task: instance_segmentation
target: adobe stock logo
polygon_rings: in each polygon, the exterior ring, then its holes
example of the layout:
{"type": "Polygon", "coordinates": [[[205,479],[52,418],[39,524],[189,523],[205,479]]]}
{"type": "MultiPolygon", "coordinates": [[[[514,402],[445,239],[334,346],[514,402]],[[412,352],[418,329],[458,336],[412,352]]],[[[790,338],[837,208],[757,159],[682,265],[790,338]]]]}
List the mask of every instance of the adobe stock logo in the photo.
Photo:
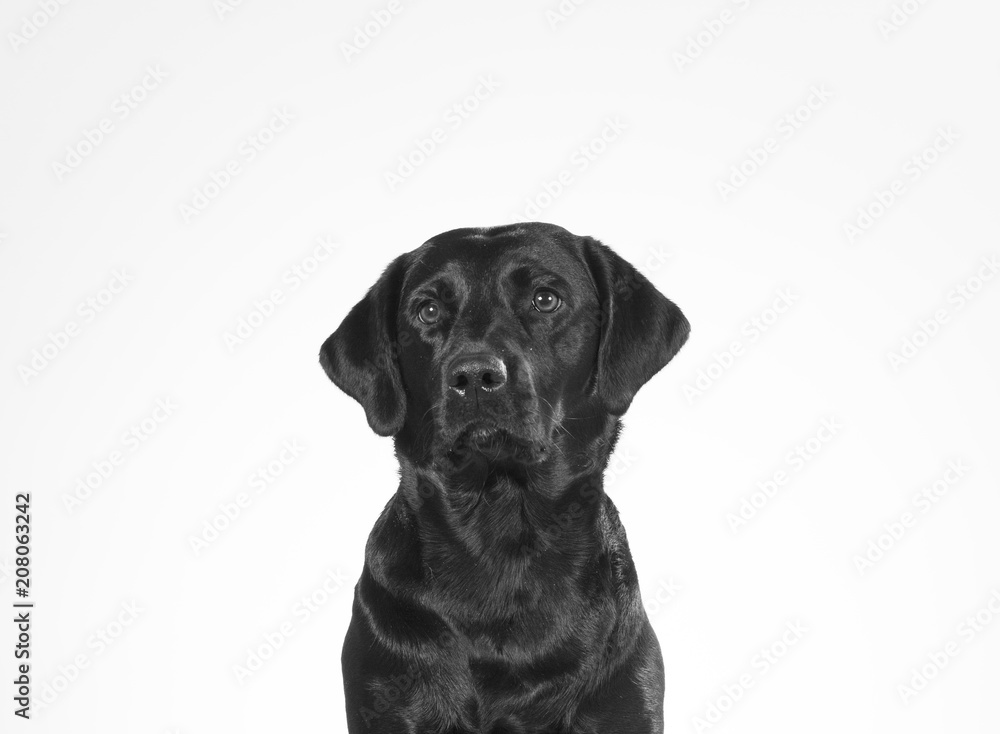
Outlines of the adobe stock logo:
{"type": "Polygon", "coordinates": [[[51,163],[51,167],[58,181],[61,182],[104,144],[116,129],[116,121],[121,122],[125,120],[143,104],[153,92],[157,90],[169,76],[159,63],[146,65],[144,76],[133,85],[116,97],[110,108],[111,115],[103,117],[92,127],[85,127],[76,142],[65,147],[65,155],[51,163]]]}
{"type": "Polygon", "coordinates": [[[912,185],[939,163],[945,153],[950,152],[957,141],[962,138],[962,133],[951,126],[938,128],[935,138],[927,145],[909,157],[902,167],[900,176],[896,177],[883,188],[876,190],[867,203],[856,208],[857,215],[853,221],[846,222],[841,226],[849,242],[853,244],[870,231],[879,220],[889,212],[909,190],[908,185],[912,185]]]}
{"type": "Polygon", "coordinates": [[[546,10],[545,15],[547,22],[552,30],[556,30],[561,24],[565,23],[575,14],[578,7],[586,4],[587,0],[561,0],[558,4],[546,10]]]}
{"type": "Polygon", "coordinates": [[[976,270],[948,291],[944,304],[935,309],[929,317],[918,319],[916,326],[899,339],[899,347],[888,351],[886,357],[894,373],[910,363],[937,337],[951,319],[969,305],[1000,272],[1000,256],[992,254],[980,258],[976,270]]]}
{"type": "Polygon", "coordinates": [[[244,516],[258,498],[268,490],[283,476],[305,451],[305,448],[296,438],[283,441],[281,448],[247,477],[247,484],[250,489],[256,491],[241,490],[228,499],[217,504],[217,509],[211,510],[212,514],[203,520],[201,529],[187,536],[188,545],[198,558],[231,529],[239,518],[244,516]]]}
{"type": "Polygon", "coordinates": [[[174,398],[168,396],[164,398],[157,398],[155,406],[141,419],[121,431],[118,445],[91,461],[89,466],[78,476],[71,490],[65,491],[61,498],[68,514],[72,515],[94,496],[95,492],[105,486],[121,468],[160,428],[178,410],[178,405],[174,398]]]}
{"type": "Polygon", "coordinates": [[[96,667],[95,663],[115,644],[134,623],[148,612],[133,599],[132,601],[122,602],[111,620],[98,628],[87,638],[85,650],[75,655],[68,663],[58,666],[58,672],[47,680],[39,681],[32,699],[32,706],[36,714],[46,711],[83,676],[86,670],[96,667]]]}
{"type": "MultiPolygon", "coordinates": [[[[672,58],[678,70],[682,71],[686,67],[693,64],[739,17],[733,9],[725,8],[717,16],[704,20],[702,29],[687,37],[683,52],[677,50],[673,53],[672,58]]],[[[750,6],[750,0],[731,0],[737,11],[746,11],[750,6]]]]}
{"type": "Polygon", "coordinates": [[[353,34],[350,41],[341,41],[340,50],[346,61],[350,63],[366,49],[370,46],[375,37],[379,36],[393,21],[395,17],[402,12],[404,8],[400,0],[390,0],[384,8],[370,11],[370,19],[361,25],[355,26],[353,34]]]}
{"type": "Polygon", "coordinates": [[[112,271],[110,278],[102,288],[79,302],[74,311],[76,318],[69,319],[60,327],[46,333],[46,341],[40,346],[32,350],[27,359],[17,366],[17,372],[24,385],[39,377],[83,332],[85,326],[93,322],[113,304],[117,298],[134,280],[134,276],[125,268],[117,268],[112,271]]]}
{"type": "Polygon", "coordinates": [[[908,680],[897,685],[896,690],[903,704],[908,705],[926,689],[951,663],[952,659],[957,657],[983,634],[1000,616],[1000,588],[994,587],[985,603],[962,620],[956,627],[956,635],[950,638],[943,644],[925,655],[926,660],[911,668],[908,680]]]}
{"type": "Polygon", "coordinates": [[[789,288],[783,288],[778,290],[772,304],[746,321],[740,329],[740,335],[745,338],[733,340],[723,352],[713,352],[711,361],[697,371],[695,378],[682,386],[682,392],[688,404],[691,405],[729,372],[735,365],[738,359],[745,355],[749,346],[758,342],[798,300],[800,296],[789,288]]]}
{"type": "Polygon", "coordinates": [[[739,507],[728,513],[725,518],[734,536],[751,521],[778,496],[779,491],[787,490],[795,476],[813,461],[833,439],[843,431],[844,426],[834,415],[823,419],[820,424],[807,439],[799,443],[785,454],[784,463],[772,472],[766,479],[757,481],[754,490],[741,498],[739,507]]]}
{"type": "Polygon", "coordinates": [[[336,598],[338,591],[348,584],[348,579],[338,567],[336,570],[328,569],[320,582],[307,593],[300,596],[292,605],[290,614],[285,616],[280,622],[258,637],[258,640],[245,648],[245,655],[241,656],[240,662],[232,665],[232,672],[237,683],[242,687],[267,664],[298,630],[336,598]]]}
{"type": "Polygon", "coordinates": [[[426,135],[415,139],[408,152],[398,156],[395,167],[384,172],[383,177],[390,191],[394,191],[407,180],[437,152],[482,106],[502,86],[491,74],[479,74],[475,87],[467,94],[456,100],[444,110],[440,124],[431,129],[426,135]]]}
{"type": "Polygon", "coordinates": [[[880,20],[877,25],[879,32],[886,41],[895,33],[902,29],[917,12],[926,4],[927,0],[905,0],[901,3],[897,3],[893,4],[891,13],[887,19],[880,20]]]}
{"type": "Polygon", "coordinates": [[[802,641],[808,629],[800,620],[791,620],[786,623],[782,634],[768,644],[760,648],[750,661],[749,668],[744,670],[736,679],[720,687],[720,693],[711,700],[704,710],[704,714],[692,717],[692,726],[696,734],[710,730],[722,721],[729,712],[783,659],[802,641]]]}
{"type": "Polygon", "coordinates": [[[925,516],[945,498],[972,471],[970,466],[961,456],[948,461],[946,469],[933,481],[912,496],[911,502],[914,509],[902,511],[893,518],[883,523],[876,535],[871,536],[863,550],[855,554],[852,559],[853,565],[861,577],[887,556],[921,520],[925,516]]]}
{"type": "Polygon", "coordinates": [[[219,167],[212,170],[207,180],[194,188],[190,198],[178,204],[178,211],[184,223],[189,224],[200,216],[247,168],[261,154],[285,131],[296,118],[295,113],[289,111],[286,106],[272,108],[272,113],[268,121],[253,133],[244,137],[237,145],[236,155],[231,157],[219,167]]]}
{"type": "Polygon", "coordinates": [[[725,203],[771,160],[781,149],[782,144],[789,142],[829,101],[833,95],[825,83],[811,86],[808,96],[798,105],[777,120],[773,127],[778,136],[770,136],[761,141],[759,145],[746,147],[746,157],[738,163],[731,166],[728,178],[716,180],[716,187],[725,203]]]}
{"type": "Polygon", "coordinates": [[[20,48],[38,36],[40,29],[46,26],[60,11],[62,7],[68,4],[70,0],[41,0],[38,4],[40,8],[29,16],[23,16],[18,32],[8,32],[8,40],[14,53],[18,53],[20,48]]]}
{"type": "Polygon", "coordinates": [[[510,220],[514,222],[522,222],[535,221],[543,218],[542,213],[551,206],[574,184],[580,180],[580,176],[591,168],[629,128],[617,115],[605,118],[603,127],[596,134],[577,147],[570,157],[567,165],[550,179],[543,181],[534,194],[524,197],[525,205],[522,210],[511,215],[510,220]]]}
{"type": "Polygon", "coordinates": [[[252,306],[239,314],[235,321],[235,325],[223,332],[221,337],[227,351],[231,354],[257,334],[277,311],[296,292],[326,263],[331,260],[341,245],[328,236],[316,237],[313,247],[294,264],[283,272],[278,283],[274,285],[267,294],[254,300],[252,306]]]}

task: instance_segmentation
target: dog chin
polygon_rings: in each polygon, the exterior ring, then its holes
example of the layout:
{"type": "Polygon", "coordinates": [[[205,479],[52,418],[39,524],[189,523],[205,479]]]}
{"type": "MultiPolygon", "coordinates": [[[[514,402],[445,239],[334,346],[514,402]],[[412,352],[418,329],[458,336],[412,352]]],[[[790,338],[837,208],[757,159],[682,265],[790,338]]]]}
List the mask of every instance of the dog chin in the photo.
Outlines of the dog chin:
{"type": "Polygon", "coordinates": [[[497,425],[474,423],[464,427],[450,444],[447,453],[453,463],[460,465],[468,461],[481,461],[503,463],[535,464],[545,460],[548,455],[548,446],[526,436],[517,434],[497,425]]]}

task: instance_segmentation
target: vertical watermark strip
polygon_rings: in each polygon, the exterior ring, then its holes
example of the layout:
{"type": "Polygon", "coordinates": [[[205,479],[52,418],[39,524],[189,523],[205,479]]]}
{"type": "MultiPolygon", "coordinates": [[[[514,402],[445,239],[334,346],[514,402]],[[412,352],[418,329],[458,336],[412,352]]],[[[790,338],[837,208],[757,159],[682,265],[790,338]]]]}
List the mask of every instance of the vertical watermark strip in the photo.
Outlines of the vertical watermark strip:
{"type": "Polygon", "coordinates": [[[35,605],[30,599],[31,577],[31,493],[17,493],[15,497],[15,554],[16,576],[14,586],[13,618],[16,630],[16,639],[14,647],[15,674],[14,679],[14,714],[26,720],[31,718],[31,665],[32,625],[31,614],[35,605]]]}

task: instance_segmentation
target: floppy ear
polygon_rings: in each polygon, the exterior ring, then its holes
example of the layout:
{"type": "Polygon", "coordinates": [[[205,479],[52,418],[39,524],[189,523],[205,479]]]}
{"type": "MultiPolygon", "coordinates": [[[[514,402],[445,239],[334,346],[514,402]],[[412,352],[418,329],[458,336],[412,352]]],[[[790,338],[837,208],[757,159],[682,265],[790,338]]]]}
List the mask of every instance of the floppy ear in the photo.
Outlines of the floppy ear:
{"type": "Polygon", "coordinates": [[[638,390],[674,357],[685,342],[691,327],[678,307],[663,295],[634,267],[597,240],[584,238],[584,255],[590,267],[600,300],[600,343],[593,389],[611,415],[621,415],[625,413],[638,390]]]}
{"type": "Polygon", "coordinates": [[[334,384],[363,405],[369,425],[375,433],[381,436],[392,436],[402,429],[405,420],[406,396],[397,360],[397,333],[396,322],[400,290],[407,266],[406,256],[401,256],[392,262],[362,300],[356,304],[338,328],[323,344],[320,351],[320,363],[334,384]]]}

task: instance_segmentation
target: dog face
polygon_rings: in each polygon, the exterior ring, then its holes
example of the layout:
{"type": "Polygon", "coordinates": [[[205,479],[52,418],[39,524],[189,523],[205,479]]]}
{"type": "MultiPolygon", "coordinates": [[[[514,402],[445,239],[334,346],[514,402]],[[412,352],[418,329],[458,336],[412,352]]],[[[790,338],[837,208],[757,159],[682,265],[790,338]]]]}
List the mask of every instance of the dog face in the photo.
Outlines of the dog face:
{"type": "Polygon", "coordinates": [[[321,348],[321,362],[332,380],[364,406],[371,428],[380,435],[394,435],[409,457],[420,462],[458,461],[471,456],[529,465],[541,463],[572,448],[579,451],[609,418],[623,415],[639,387],[670,360],[686,339],[690,327],[680,310],[625,261],[594,239],[575,236],[554,225],[534,223],[484,229],[459,229],[439,235],[413,251],[396,259],[321,348]]]}
{"type": "Polygon", "coordinates": [[[399,353],[403,384],[417,411],[428,410],[433,418],[436,453],[461,454],[466,451],[530,463],[541,461],[552,451],[553,436],[565,417],[585,402],[599,343],[599,300],[585,263],[569,249],[539,238],[526,238],[512,233],[491,236],[466,232],[435,239],[410,267],[402,289],[398,323],[401,340],[410,346],[399,353]]]}

